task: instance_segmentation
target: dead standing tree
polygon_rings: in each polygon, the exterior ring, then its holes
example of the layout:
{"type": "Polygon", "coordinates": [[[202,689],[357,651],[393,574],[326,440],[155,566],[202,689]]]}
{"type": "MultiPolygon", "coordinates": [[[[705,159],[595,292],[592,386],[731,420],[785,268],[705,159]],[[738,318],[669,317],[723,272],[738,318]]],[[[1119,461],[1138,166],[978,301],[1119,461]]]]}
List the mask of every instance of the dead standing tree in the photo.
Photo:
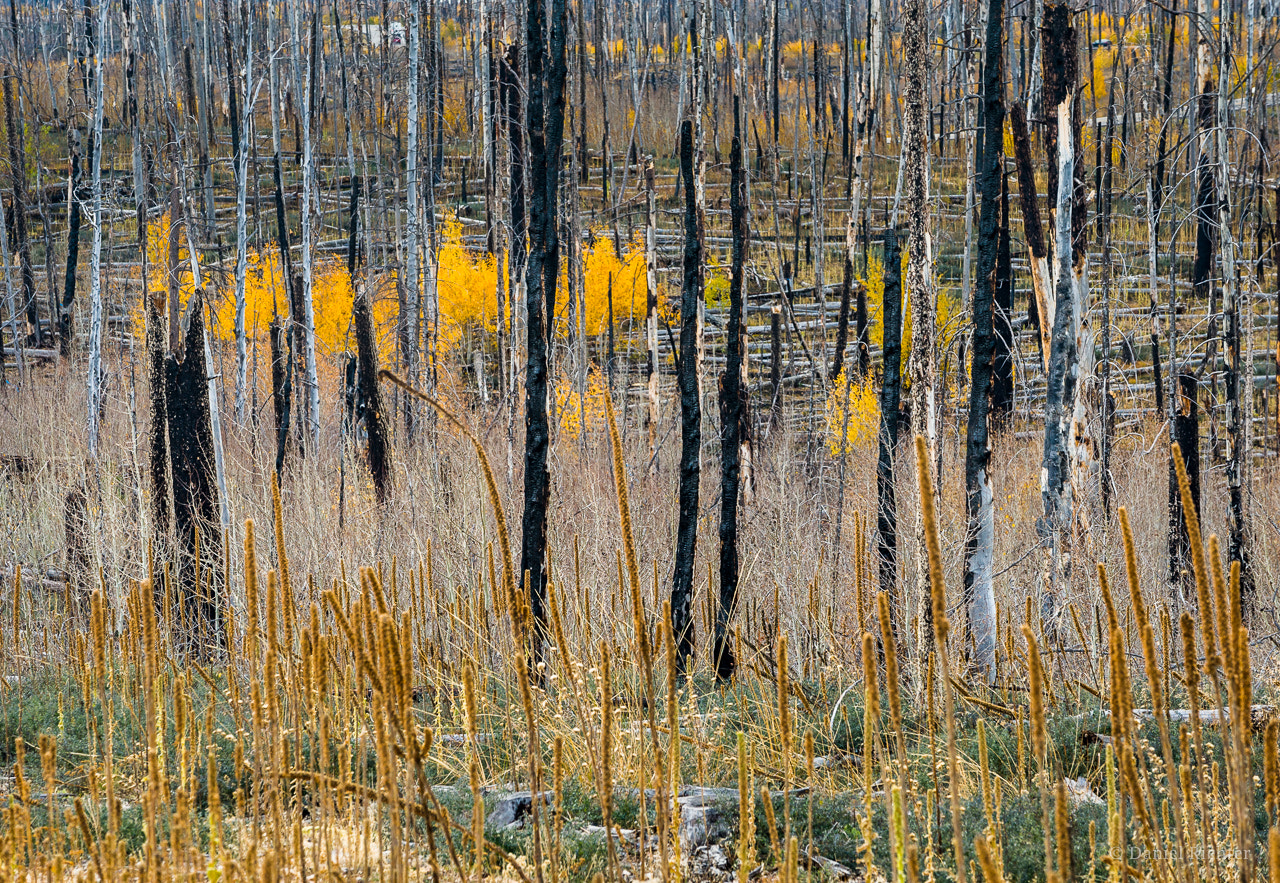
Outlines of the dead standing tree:
{"type": "Polygon", "coordinates": [[[529,0],[526,17],[527,71],[526,131],[531,169],[529,209],[530,246],[526,268],[527,322],[524,505],[522,524],[521,572],[528,579],[530,611],[534,622],[531,655],[535,661],[540,655],[545,617],[546,578],[545,563],[547,518],[550,484],[548,465],[549,432],[548,407],[548,332],[553,320],[559,260],[557,202],[564,123],[567,19],[565,0],[552,0],[550,39],[548,43],[545,0],[529,0]]]}
{"type": "Polygon", "coordinates": [[[693,124],[687,118],[681,125],[680,158],[685,200],[685,239],[683,255],[683,276],[680,313],[681,323],[678,368],[681,403],[682,437],[679,492],[679,519],[671,598],[671,625],[681,669],[685,669],[693,650],[692,611],[692,585],[697,536],[701,435],[701,415],[696,354],[698,335],[698,309],[701,292],[699,280],[702,255],[700,223],[694,176],[693,124]]]}
{"type": "Polygon", "coordinates": [[[747,415],[747,391],[742,382],[743,342],[743,279],[747,245],[747,192],[741,140],[739,105],[735,96],[734,130],[730,156],[730,216],[732,243],[727,351],[727,365],[721,381],[721,510],[719,530],[720,542],[720,591],[716,614],[713,660],[717,678],[722,681],[732,678],[736,665],[732,645],[729,639],[728,621],[737,605],[739,576],[738,531],[737,514],[742,461],[740,454],[749,426],[747,415]]]}
{"type": "Polygon", "coordinates": [[[1056,160],[1055,215],[1054,284],[1055,300],[1049,355],[1041,484],[1044,513],[1036,525],[1047,554],[1042,613],[1050,631],[1058,613],[1057,596],[1069,581],[1071,560],[1070,541],[1074,515],[1072,470],[1075,463],[1073,440],[1077,438],[1079,417],[1078,386],[1084,373],[1079,348],[1085,338],[1091,355],[1092,339],[1081,332],[1085,310],[1083,279],[1083,249],[1078,247],[1084,224],[1082,200],[1078,198],[1076,155],[1078,133],[1076,36],[1068,6],[1046,6],[1042,48],[1044,63],[1044,105],[1056,108],[1056,128],[1046,130],[1047,149],[1056,160]]]}
{"type": "Polygon", "coordinates": [[[226,647],[223,621],[222,534],[219,528],[219,503],[215,464],[215,446],[208,381],[203,291],[196,288],[187,309],[189,324],[181,350],[169,353],[164,362],[164,381],[173,495],[173,549],[176,566],[174,608],[166,612],[178,628],[174,643],[184,652],[203,655],[226,647]]]}
{"type": "Polygon", "coordinates": [[[996,610],[992,571],[995,536],[993,494],[989,471],[990,455],[989,424],[995,356],[994,306],[1000,233],[998,223],[1001,212],[1004,114],[1003,99],[1003,0],[989,0],[982,85],[983,127],[979,164],[980,211],[977,285],[972,299],[973,335],[969,413],[967,428],[965,469],[967,526],[965,555],[964,592],[976,664],[984,670],[989,680],[995,678],[996,610]]]}
{"type": "MultiPolygon", "coordinates": [[[[924,0],[907,0],[904,10],[903,48],[905,69],[902,157],[905,191],[908,203],[908,250],[907,289],[912,311],[912,338],[908,365],[912,433],[925,438],[928,449],[928,468],[935,470],[938,453],[938,427],[936,325],[929,238],[928,175],[928,147],[926,121],[929,64],[928,5],[924,0]]],[[[921,665],[933,647],[934,628],[929,600],[927,559],[923,519],[918,510],[916,524],[917,597],[920,602],[917,660],[921,665]]],[[[939,483],[931,478],[930,485],[937,488],[939,483]]]]}
{"type": "Polygon", "coordinates": [[[901,280],[901,254],[896,230],[888,229],[884,235],[884,310],[882,366],[883,374],[880,401],[879,445],[877,472],[878,532],[877,549],[880,589],[889,600],[892,609],[901,610],[898,587],[897,542],[897,516],[894,460],[898,444],[901,396],[902,293],[901,280]]]}

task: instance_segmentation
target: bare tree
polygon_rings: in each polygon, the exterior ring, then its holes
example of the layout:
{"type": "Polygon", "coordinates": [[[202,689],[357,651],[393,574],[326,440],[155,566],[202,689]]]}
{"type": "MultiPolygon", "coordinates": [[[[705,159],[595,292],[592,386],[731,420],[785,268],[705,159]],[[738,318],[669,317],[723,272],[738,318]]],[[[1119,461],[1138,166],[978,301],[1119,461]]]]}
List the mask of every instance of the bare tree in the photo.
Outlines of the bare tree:
{"type": "Polygon", "coordinates": [[[567,19],[565,0],[552,0],[549,41],[547,36],[546,0],[529,0],[526,16],[526,36],[528,61],[525,123],[531,166],[529,223],[531,245],[526,269],[527,331],[524,504],[520,569],[529,579],[530,609],[534,622],[532,657],[537,659],[541,651],[543,625],[545,621],[546,575],[545,564],[547,516],[550,488],[548,465],[549,425],[547,413],[548,383],[548,337],[553,318],[559,263],[559,232],[556,213],[564,123],[567,19]]]}
{"type": "Polygon", "coordinates": [[[978,239],[977,285],[973,296],[973,335],[970,394],[965,463],[967,529],[964,586],[976,664],[985,671],[988,682],[995,679],[996,609],[993,580],[995,530],[990,465],[989,423],[995,354],[994,308],[999,230],[1004,124],[1003,89],[1003,0],[988,0],[982,84],[982,138],[979,156],[981,212],[978,239]]]}
{"type": "Polygon", "coordinates": [[[698,343],[698,309],[701,291],[699,280],[702,258],[701,235],[694,167],[693,123],[687,119],[681,125],[680,151],[685,201],[680,347],[678,357],[679,383],[681,398],[682,438],[679,497],[679,519],[671,598],[671,619],[672,633],[677,643],[677,658],[682,669],[686,668],[693,649],[692,614],[692,589],[694,558],[696,552],[701,442],[701,410],[696,353],[698,343]]]}
{"type": "MultiPolygon", "coordinates": [[[[925,114],[928,97],[929,56],[929,8],[925,0],[907,0],[904,9],[903,51],[905,70],[902,146],[902,161],[909,225],[908,248],[907,289],[912,311],[912,339],[908,366],[912,433],[925,439],[929,454],[928,460],[930,471],[936,469],[938,450],[938,427],[936,327],[931,250],[929,235],[928,176],[928,147],[925,114]]],[[[918,639],[918,660],[924,660],[932,649],[934,628],[929,600],[927,559],[923,520],[918,510],[916,525],[917,596],[921,603],[918,639]]],[[[931,487],[938,488],[938,482],[931,477],[931,487]]]]}

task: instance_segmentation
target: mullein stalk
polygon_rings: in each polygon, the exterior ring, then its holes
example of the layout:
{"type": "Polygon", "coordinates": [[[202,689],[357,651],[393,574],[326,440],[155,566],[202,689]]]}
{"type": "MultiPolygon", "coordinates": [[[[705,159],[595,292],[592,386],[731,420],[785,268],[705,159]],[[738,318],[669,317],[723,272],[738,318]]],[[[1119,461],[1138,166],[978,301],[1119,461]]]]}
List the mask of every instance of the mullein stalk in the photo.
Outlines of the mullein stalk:
{"type": "Polygon", "coordinates": [[[922,436],[916,436],[917,471],[920,487],[921,512],[927,549],[935,641],[942,667],[941,687],[943,692],[947,726],[948,773],[953,833],[953,848],[956,867],[955,871],[957,883],[965,883],[966,871],[961,824],[962,817],[959,793],[959,767],[956,736],[954,697],[950,681],[950,667],[946,644],[950,628],[946,610],[946,601],[936,503],[931,476],[926,442],[922,436]]]}

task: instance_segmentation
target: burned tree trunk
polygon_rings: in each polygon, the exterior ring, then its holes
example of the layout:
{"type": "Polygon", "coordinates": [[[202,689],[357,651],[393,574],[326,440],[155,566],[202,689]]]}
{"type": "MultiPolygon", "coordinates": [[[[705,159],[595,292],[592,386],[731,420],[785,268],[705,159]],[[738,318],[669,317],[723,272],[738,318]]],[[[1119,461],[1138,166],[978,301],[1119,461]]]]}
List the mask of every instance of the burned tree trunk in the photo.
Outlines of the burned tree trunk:
{"type": "Polygon", "coordinates": [[[884,236],[884,267],[882,384],[880,398],[879,451],[877,470],[878,536],[877,547],[880,589],[890,601],[892,610],[901,611],[897,582],[897,518],[894,459],[898,442],[901,383],[902,292],[901,281],[901,255],[896,230],[887,229],[884,236]]]}
{"type": "MultiPolygon", "coordinates": [[[[699,278],[702,253],[694,174],[693,125],[687,118],[681,125],[680,157],[685,199],[685,227],[679,364],[682,436],[679,493],[679,517],[671,598],[671,625],[681,669],[686,668],[693,649],[692,614],[692,582],[696,545],[700,470],[701,418],[696,359],[698,302],[700,294],[699,278]]],[[[727,455],[736,456],[736,450],[727,455]]]]}
{"type": "Polygon", "coordinates": [[[721,509],[719,529],[720,547],[720,594],[716,613],[713,661],[717,678],[722,682],[732,678],[736,664],[728,632],[728,620],[737,606],[739,573],[738,536],[737,516],[741,465],[740,452],[746,426],[745,389],[742,382],[743,340],[743,274],[746,256],[747,229],[745,180],[738,105],[735,97],[734,132],[731,148],[730,216],[732,240],[727,351],[727,364],[720,388],[721,444],[721,509]]]}
{"type": "MultiPolygon", "coordinates": [[[[1198,380],[1193,373],[1178,374],[1171,394],[1175,396],[1174,415],[1171,430],[1172,441],[1181,451],[1183,463],[1188,479],[1197,517],[1201,511],[1198,380]]],[[[1178,485],[1176,466],[1171,452],[1169,464],[1171,476],[1169,499],[1169,537],[1168,544],[1170,581],[1180,587],[1184,601],[1195,598],[1195,584],[1192,569],[1192,552],[1187,519],[1178,485]]]]}
{"type": "MultiPolygon", "coordinates": [[[[71,128],[68,137],[71,143],[70,158],[70,172],[68,190],[68,226],[67,253],[64,280],[64,292],[61,300],[58,318],[60,352],[64,357],[70,355],[72,334],[72,315],[76,288],[80,233],[82,222],[81,196],[82,178],[81,159],[78,130],[71,128]]],[[[90,152],[94,148],[90,140],[90,152]]]]}
{"type": "Polygon", "coordinates": [[[177,353],[170,354],[164,363],[173,484],[175,555],[177,565],[174,622],[179,630],[174,642],[182,651],[204,654],[226,647],[222,618],[222,536],[219,526],[219,509],[208,383],[206,374],[203,291],[196,289],[189,308],[190,322],[181,359],[177,353]]]}
{"type": "Polygon", "coordinates": [[[1074,48],[1074,33],[1069,24],[1069,12],[1063,7],[1046,8],[1046,22],[1065,14],[1067,24],[1054,28],[1047,23],[1044,37],[1045,71],[1054,74],[1045,78],[1044,97],[1045,105],[1057,107],[1056,149],[1057,159],[1055,270],[1055,302],[1049,354],[1041,483],[1043,514],[1036,527],[1046,550],[1044,612],[1056,616],[1056,598],[1070,572],[1069,540],[1072,521],[1072,503],[1068,441],[1071,436],[1072,373],[1077,359],[1076,336],[1073,332],[1075,289],[1072,270],[1075,148],[1073,133],[1074,86],[1077,81],[1075,52],[1060,46],[1064,42],[1074,48]]]}
{"type": "Polygon", "coordinates": [[[368,461],[378,503],[385,503],[390,481],[390,470],[385,420],[380,392],[377,381],[378,376],[376,342],[367,286],[362,285],[353,305],[353,320],[357,345],[357,379],[359,394],[359,402],[366,428],[368,461]]]}
{"type": "Polygon", "coordinates": [[[995,678],[996,608],[992,578],[995,535],[993,497],[989,471],[990,456],[989,435],[990,396],[995,356],[994,312],[995,278],[998,248],[1004,111],[1002,89],[1003,0],[989,0],[987,16],[987,28],[982,89],[984,125],[979,186],[981,199],[977,285],[973,297],[973,341],[965,465],[967,530],[965,555],[964,592],[977,666],[985,670],[988,680],[995,678]]]}
{"type": "Polygon", "coordinates": [[[526,36],[528,50],[526,129],[531,164],[530,223],[530,247],[526,269],[527,337],[524,502],[522,525],[521,572],[528,578],[533,625],[531,656],[536,660],[540,656],[545,617],[546,579],[545,562],[547,517],[550,478],[548,468],[549,431],[548,410],[548,327],[552,324],[558,271],[558,246],[557,201],[564,116],[565,47],[566,15],[565,0],[552,0],[551,36],[547,43],[545,0],[529,0],[526,36]],[[549,55],[550,69],[543,73],[549,55]]]}

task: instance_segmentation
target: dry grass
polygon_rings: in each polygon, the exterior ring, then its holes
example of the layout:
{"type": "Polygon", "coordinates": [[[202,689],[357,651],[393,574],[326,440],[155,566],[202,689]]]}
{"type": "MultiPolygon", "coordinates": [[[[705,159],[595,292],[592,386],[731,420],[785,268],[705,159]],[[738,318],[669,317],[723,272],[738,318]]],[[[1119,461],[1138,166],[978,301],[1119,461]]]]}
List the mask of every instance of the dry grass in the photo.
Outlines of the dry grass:
{"type": "MultiPolygon", "coordinates": [[[[854,513],[874,516],[874,452],[851,451],[842,500],[835,462],[805,468],[806,438],[777,434],[757,448],[755,497],[744,510],[740,678],[727,689],[713,686],[704,638],[718,507],[712,455],[707,456],[694,612],[700,652],[688,684],[668,677],[670,635],[661,625],[676,520],[674,449],[661,450],[659,474],[649,476],[643,428],[622,425],[617,460],[626,473],[635,562],[626,564],[609,440],[601,433],[553,447],[551,540],[555,633],[540,678],[526,671],[506,595],[490,495],[470,441],[440,420],[417,450],[395,447],[395,491],[382,512],[352,450],[343,455],[335,423],[316,455],[291,459],[280,496],[280,545],[275,541],[268,433],[231,428],[227,440],[233,524],[229,598],[235,652],[202,664],[174,657],[169,626],[149,602],[143,415],[133,416],[128,361],[121,361],[105,419],[102,461],[83,461],[79,374],[50,372],[0,398],[0,454],[31,457],[35,471],[0,477],[0,540],[9,581],[0,604],[0,733],[5,735],[0,879],[321,878],[561,879],[630,873],[679,880],[678,816],[666,797],[685,785],[731,787],[757,808],[736,821],[735,863],[795,879],[811,851],[890,879],[956,879],[956,855],[966,876],[1120,877],[1123,856],[1141,879],[1260,876],[1280,794],[1274,726],[1257,733],[1234,722],[1275,693],[1273,465],[1259,461],[1254,472],[1255,561],[1264,595],[1248,634],[1233,621],[1230,574],[1203,573],[1214,615],[1179,624],[1197,600],[1171,597],[1163,582],[1167,457],[1155,427],[1120,440],[1116,457],[1117,499],[1127,505],[1133,549],[1095,512],[1093,535],[1078,545],[1062,623],[1042,623],[1037,595],[1038,441],[996,439],[997,564],[1001,633],[998,688],[967,683],[959,593],[964,503],[957,436],[946,437],[937,537],[937,623],[950,623],[944,665],[914,659],[919,597],[895,611],[869,593],[861,620],[853,602],[855,561],[872,555],[854,513]],[[102,579],[73,587],[83,614],[70,616],[63,592],[26,578],[61,564],[63,495],[81,481],[90,499],[90,555],[102,579]],[[523,834],[486,828],[477,817],[487,796],[536,781],[558,797],[523,834]],[[902,628],[887,661],[907,679],[900,693],[862,674],[880,628],[892,615],[902,628]],[[1166,723],[1160,712],[1190,704],[1230,716],[1228,726],[1166,723]],[[1095,562],[1134,581],[1103,605],[1095,562]],[[604,821],[661,835],[643,850],[621,833],[591,834],[604,821]],[[1083,775],[1104,806],[1069,797],[1062,780],[1083,775]],[[254,592],[247,592],[245,520],[256,522],[254,592]],[[1220,669],[1201,659],[1209,634],[1221,650],[1220,669]],[[1157,726],[1131,710],[1155,708],[1157,726]]],[[[519,448],[508,454],[504,418],[456,399],[447,406],[480,436],[511,524],[519,508],[519,448]]],[[[1204,535],[1222,530],[1222,476],[1206,471],[1204,535]]],[[[918,498],[906,446],[900,464],[900,523],[911,523],[918,498]]],[[[915,586],[906,552],[902,586],[915,586]]]]}

